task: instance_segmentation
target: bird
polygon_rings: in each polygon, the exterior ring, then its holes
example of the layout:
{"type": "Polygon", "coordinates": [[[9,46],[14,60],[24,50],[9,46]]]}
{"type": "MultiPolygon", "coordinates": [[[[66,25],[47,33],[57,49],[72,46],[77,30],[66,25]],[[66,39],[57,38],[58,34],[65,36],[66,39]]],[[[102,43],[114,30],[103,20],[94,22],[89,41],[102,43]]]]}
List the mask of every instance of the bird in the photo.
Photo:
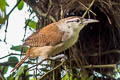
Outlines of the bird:
{"type": "Polygon", "coordinates": [[[80,31],[88,24],[90,23],[99,22],[98,20],[94,19],[86,19],[82,17],[78,16],[69,16],[71,17],[64,18],[59,20],[59,21],[49,24],[46,26],[40,29],[33,33],[27,38],[26,39],[23,45],[23,47],[25,46],[29,46],[28,51],[27,49],[26,54],[24,58],[18,63],[16,65],[11,72],[12,72],[18,68],[26,59],[31,58],[35,58],[41,56],[45,58],[43,59],[46,59],[50,57],[51,56],[53,56],[60,53],[60,52],[64,51],[72,46],[77,42],[79,35],[80,31]]]}

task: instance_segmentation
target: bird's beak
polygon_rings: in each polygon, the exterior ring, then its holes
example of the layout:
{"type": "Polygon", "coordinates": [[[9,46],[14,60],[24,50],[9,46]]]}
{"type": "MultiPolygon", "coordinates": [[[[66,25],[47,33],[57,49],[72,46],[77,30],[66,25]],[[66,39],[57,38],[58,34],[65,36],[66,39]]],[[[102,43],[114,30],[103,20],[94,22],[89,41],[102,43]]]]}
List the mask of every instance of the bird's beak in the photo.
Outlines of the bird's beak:
{"type": "Polygon", "coordinates": [[[83,24],[93,23],[96,22],[100,22],[98,20],[92,19],[84,19],[83,22],[83,24]]]}

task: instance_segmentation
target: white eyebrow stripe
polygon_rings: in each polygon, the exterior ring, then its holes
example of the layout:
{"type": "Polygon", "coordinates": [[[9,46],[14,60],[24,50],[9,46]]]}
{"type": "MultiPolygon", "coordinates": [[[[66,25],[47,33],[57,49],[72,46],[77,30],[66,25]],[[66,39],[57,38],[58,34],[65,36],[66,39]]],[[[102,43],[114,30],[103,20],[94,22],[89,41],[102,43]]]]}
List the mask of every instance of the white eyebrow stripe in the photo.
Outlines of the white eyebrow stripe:
{"type": "Polygon", "coordinates": [[[76,20],[80,18],[74,18],[69,20],[68,19],[67,23],[72,22],[78,21],[76,20]]]}
{"type": "Polygon", "coordinates": [[[67,21],[74,21],[80,18],[74,18],[67,21]]]}

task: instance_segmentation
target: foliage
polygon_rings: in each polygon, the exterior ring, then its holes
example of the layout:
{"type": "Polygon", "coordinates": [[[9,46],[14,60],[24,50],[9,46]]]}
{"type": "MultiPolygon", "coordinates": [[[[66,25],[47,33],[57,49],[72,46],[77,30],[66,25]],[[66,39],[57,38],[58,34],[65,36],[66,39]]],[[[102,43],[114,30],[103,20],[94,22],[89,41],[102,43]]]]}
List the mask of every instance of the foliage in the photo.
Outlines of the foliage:
{"type": "Polygon", "coordinates": [[[24,72],[25,67],[20,67],[17,72],[15,79],[15,80],[19,80],[19,78],[24,72]]]}
{"type": "Polygon", "coordinates": [[[21,0],[17,7],[19,9],[17,10],[22,10],[24,6],[24,2],[25,1],[21,0]]]}
{"type": "Polygon", "coordinates": [[[12,73],[11,75],[7,77],[7,80],[19,80],[21,79],[26,80],[24,79],[29,80],[29,77],[27,77],[29,72],[27,72],[29,71],[25,72],[25,69],[29,67],[25,65],[25,66],[20,67],[17,71],[17,73],[13,72],[12,73]],[[21,78],[21,76],[24,76],[22,75],[27,76],[25,78],[21,78]]]}
{"type": "MultiPolygon", "coordinates": [[[[8,58],[8,62],[12,62],[17,63],[19,62],[17,57],[13,56],[8,58]]],[[[14,68],[15,66],[15,64],[11,64],[10,67],[14,68]]]]}
{"type": "Polygon", "coordinates": [[[6,74],[8,70],[8,67],[0,66],[0,72],[1,70],[3,74],[6,74]]]}
{"type": "Polygon", "coordinates": [[[94,80],[94,75],[92,75],[88,78],[87,79],[84,77],[83,76],[79,78],[73,78],[73,77],[72,73],[69,77],[68,74],[65,74],[63,78],[61,79],[64,80],[69,80],[67,79],[72,80],[94,80]]]}
{"type": "MultiPolygon", "coordinates": [[[[9,49],[16,51],[21,51],[22,49],[22,45],[17,45],[19,46],[13,46],[9,49]]],[[[24,47],[24,52],[22,53],[25,53],[26,52],[28,48],[26,47],[24,47]]]]}
{"type": "Polygon", "coordinates": [[[6,14],[5,10],[8,5],[6,1],[5,0],[1,0],[0,3],[0,24],[4,24],[7,17],[6,14]]]}
{"type": "Polygon", "coordinates": [[[28,26],[33,29],[36,30],[36,25],[37,27],[36,23],[37,24],[36,22],[30,19],[28,20],[27,20],[26,24],[28,21],[28,26]]]}
{"type": "Polygon", "coordinates": [[[0,8],[2,12],[5,11],[6,6],[8,6],[7,2],[5,1],[7,0],[1,0],[0,3],[0,8]]]}

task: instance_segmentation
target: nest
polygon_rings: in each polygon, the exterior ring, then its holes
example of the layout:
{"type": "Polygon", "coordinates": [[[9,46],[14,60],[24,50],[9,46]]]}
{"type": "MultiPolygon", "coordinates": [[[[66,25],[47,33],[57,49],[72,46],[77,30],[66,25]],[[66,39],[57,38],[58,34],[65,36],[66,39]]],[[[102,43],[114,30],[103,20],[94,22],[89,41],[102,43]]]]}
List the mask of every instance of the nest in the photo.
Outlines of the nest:
{"type": "MultiPolygon", "coordinates": [[[[69,57],[69,61],[68,62],[69,66],[74,64],[72,62],[76,61],[75,62],[75,67],[80,67],[84,65],[101,65],[118,64],[119,62],[120,50],[120,0],[96,0],[89,11],[88,12],[86,16],[85,14],[85,18],[92,18],[96,19],[100,21],[99,23],[90,24],[85,27],[80,33],[79,39],[77,43],[71,48],[68,51],[67,49],[65,54],[69,57]]],[[[38,28],[39,28],[55,21],[57,21],[62,18],[70,16],[82,16],[84,13],[86,11],[93,0],[37,0],[24,0],[27,4],[31,6],[31,8],[35,11],[37,15],[39,20],[38,25],[39,25],[38,28]]],[[[104,68],[104,69],[99,68],[95,69],[97,68],[91,70],[99,72],[103,74],[107,74],[113,72],[113,69],[104,68]]]]}

